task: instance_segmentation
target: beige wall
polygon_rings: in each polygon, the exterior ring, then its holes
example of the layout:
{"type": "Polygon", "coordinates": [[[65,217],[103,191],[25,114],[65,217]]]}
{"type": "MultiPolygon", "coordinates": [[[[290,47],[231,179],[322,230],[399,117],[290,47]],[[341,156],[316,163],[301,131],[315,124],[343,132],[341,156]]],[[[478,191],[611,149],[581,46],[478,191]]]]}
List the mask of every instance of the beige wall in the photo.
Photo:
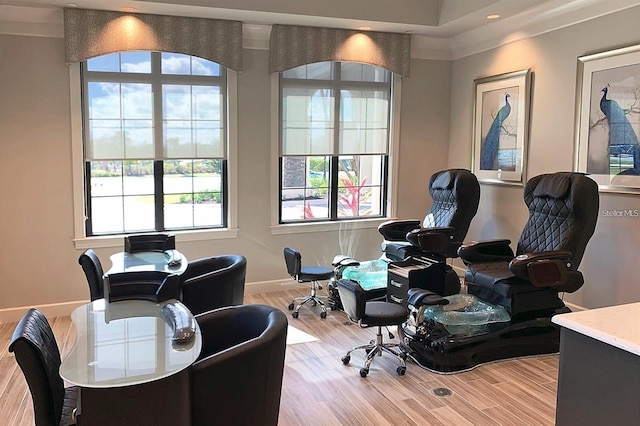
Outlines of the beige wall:
{"type": "MultiPolygon", "coordinates": [[[[69,73],[65,64],[62,39],[0,35],[0,177],[2,184],[0,207],[0,263],[4,272],[0,289],[0,309],[77,301],[88,298],[88,288],[77,259],[83,250],[74,249],[69,73]]],[[[379,256],[380,238],[376,229],[352,231],[347,223],[341,231],[272,235],[270,228],[270,187],[271,81],[268,72],[268,51],[244,50],[244,70],[238,76],[239,238],[197,242],[181,243],[179,248],[190,258],[227,253],[240,253],[248,258],[248,283],[287,279],[282,252],[284,245],[296,246],[303,254],[304,264],[329,264],[334,255],[350,245],[356,248],[349,254],[360,259],[371,259],[379,256]]],[[[424,188],[431,173],[446,167],[449,108],[449,87],[451,64],[445,61],[413,60],[412,77],[403,81],[399,183],[399,216],[422,218],[429,204],[424,188]]],[[[110,255],[122,247],[96,249],[104,265],[108,268],[110,255]]]]}
{"type": "MultiPolygon", "coordinates": [[[[587,54],[635,44],[640,41],[637,30],[640,19],[640,6],[625,11],[559,30],[493,50],[454,61],[452,70],[449,166],[466,166],[470,164],[473,82],[476,78],[529,68],[533,71],[531,123],[528,157],[528,175],[532,177],[542,173],[573,169],[573,162],[577,57],[587,54]]],[[[580,268],[585,276],[585,286],[577,292],[564,298],[570,302],[590,308],[640,301],[640,290],[634,265],[640,245],[640,218],[619,218],[603,217],[600,213],[595,234],[588,247],[580,268]]],[[[526,210],[523,204],[521,188],[516,188],[482,184],[480,209],[468,235],[468,239],[511,238],[515,244],[527,217],[526,210]]],[[[640,209],[639,196],[601,193],[600,209],[640,209]]]]}

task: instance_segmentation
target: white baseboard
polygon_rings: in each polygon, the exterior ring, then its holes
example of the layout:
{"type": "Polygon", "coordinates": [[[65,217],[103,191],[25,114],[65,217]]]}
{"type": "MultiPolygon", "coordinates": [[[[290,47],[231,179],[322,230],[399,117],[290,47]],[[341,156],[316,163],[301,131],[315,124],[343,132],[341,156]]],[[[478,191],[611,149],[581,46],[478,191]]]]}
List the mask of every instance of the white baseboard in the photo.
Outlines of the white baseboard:
{"type": "Polygon", "coordinates": [[[290,290],[291,289],[299,288],[300,284],[292,279],[287,279],[283,280],[277,280],[254,282],[245,284],[245,294],[255,294],[273,292],[290,290]]]}
{"type": "Polygon", "coordinates": [[[16,322],[20,320],[27,310],[31,308],[38,308],[47,318],[51,318],[61,316],[69,316],[74,309],[88,302],[88,300],[76,301],[50,304],[40,305],[35,305],[19,307],[0,309],[0,324],[10,322],[16,322]]]}
{"type": "MultiPolygon", "coordinates": [[[[79,300],[77,301],[39,305],[34,305],[10,308],[0,309],[0,324],[10,322],[18,322],[27,310],[33,307],[38,309],[48,318],[52,318],[60,316],[70,316],[74,309],[88,302],[88,300],[79,300]]],[[[254,294],[288,290],[300,285],[291,279],[278,280],[255,282],[245,284],[245,294],[254,294]]]]}

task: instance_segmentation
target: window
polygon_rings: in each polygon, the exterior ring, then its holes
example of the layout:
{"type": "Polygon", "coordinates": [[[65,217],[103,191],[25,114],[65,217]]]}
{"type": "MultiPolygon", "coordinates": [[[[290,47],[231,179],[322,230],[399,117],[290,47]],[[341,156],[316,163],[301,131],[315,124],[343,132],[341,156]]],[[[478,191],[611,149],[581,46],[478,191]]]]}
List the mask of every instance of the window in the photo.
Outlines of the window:
{"type": "Polygon", "coordinates": [[[227,226],[228,184],[227,157],[227,68],[207,60],[182,54],[151,52],[122,52],[97,57],[81,63],[85,189],[85,232],[87,236],[152,231],[222,228],[227,226]]]}
{"type": "Polygon", "coordinates": [[[280,195],[279,212],[280,223],[319,221],[332,221],[385,216],[386,207],[390,128],[391,73],[383,68],[358,63],[340,62],[323,62],[301,66],[284,72],[280,75],[280,123],[279,186],[280,195]]]}

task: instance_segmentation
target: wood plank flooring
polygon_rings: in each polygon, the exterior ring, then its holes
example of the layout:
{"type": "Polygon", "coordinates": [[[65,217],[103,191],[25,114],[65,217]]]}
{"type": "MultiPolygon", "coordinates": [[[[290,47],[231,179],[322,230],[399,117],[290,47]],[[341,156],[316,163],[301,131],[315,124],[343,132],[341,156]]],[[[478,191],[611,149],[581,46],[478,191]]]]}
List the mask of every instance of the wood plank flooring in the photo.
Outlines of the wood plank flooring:
{"type": "MultiPolygon", "coordinates": [[[[339,360],[350,347],[365,343],[375,337],[375,329],[361,329],[340,312],[330,312],[326,319],[321,319],[315,308],[304,306],[296,320],[288,314],[289,325],[319,340],[292,344],[287,349],[279,424],[283,426],[314,425],[525,425],[553,425],[555,419],[558,355],[550,355],[510,360],[484,365],[468,372],[449,375],[441,375],[426,371],[408,360],[406,376],[397,376],[395,358],[386,354],[374,360],[368,378],[360,378],[359,372],[363,359],[363,351],[353,352],[350,365],[344,366],[339,360]],[[441,397],[434,395],[434,389],[442,387],[451,390],[451,396],[441,397]]],[[[15,323],[0,324],[0,425],[13,426],[33,425],[33,412],[31,398],[21,371],[7,348],[15,323]]],[[[307,293],[301,284],[300,289],[246,296],[245,303],[257,303],[275,306],[285,311],[292,298],[307,293]]],[[[63,355],[72,347],[75,334],[69,317],[49,318],[63,355]]]]}

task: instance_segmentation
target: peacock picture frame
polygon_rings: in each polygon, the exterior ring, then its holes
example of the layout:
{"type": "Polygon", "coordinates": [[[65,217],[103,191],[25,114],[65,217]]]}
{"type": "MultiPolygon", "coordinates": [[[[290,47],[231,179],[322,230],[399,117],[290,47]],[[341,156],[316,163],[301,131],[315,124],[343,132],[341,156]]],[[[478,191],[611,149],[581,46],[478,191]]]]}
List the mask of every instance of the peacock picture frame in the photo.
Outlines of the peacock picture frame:
{"type": "Polygon", "coordinates": [[[636,45],[580,57],[578,59],[578,84],[576,106],[576,120],[575,167],[576,171],[588,173],[598,184],[601,192],[640,193],[640,45],[636,45]]]}
{"type": "Polygon", "coordinates": [[[480,182],[510,185],[523,185],[526,178],[526,157],[528,140],[531,75],[530,69],[526,69],[478,79],[474,80],[474,106],[472,170],[480,182]]]}

